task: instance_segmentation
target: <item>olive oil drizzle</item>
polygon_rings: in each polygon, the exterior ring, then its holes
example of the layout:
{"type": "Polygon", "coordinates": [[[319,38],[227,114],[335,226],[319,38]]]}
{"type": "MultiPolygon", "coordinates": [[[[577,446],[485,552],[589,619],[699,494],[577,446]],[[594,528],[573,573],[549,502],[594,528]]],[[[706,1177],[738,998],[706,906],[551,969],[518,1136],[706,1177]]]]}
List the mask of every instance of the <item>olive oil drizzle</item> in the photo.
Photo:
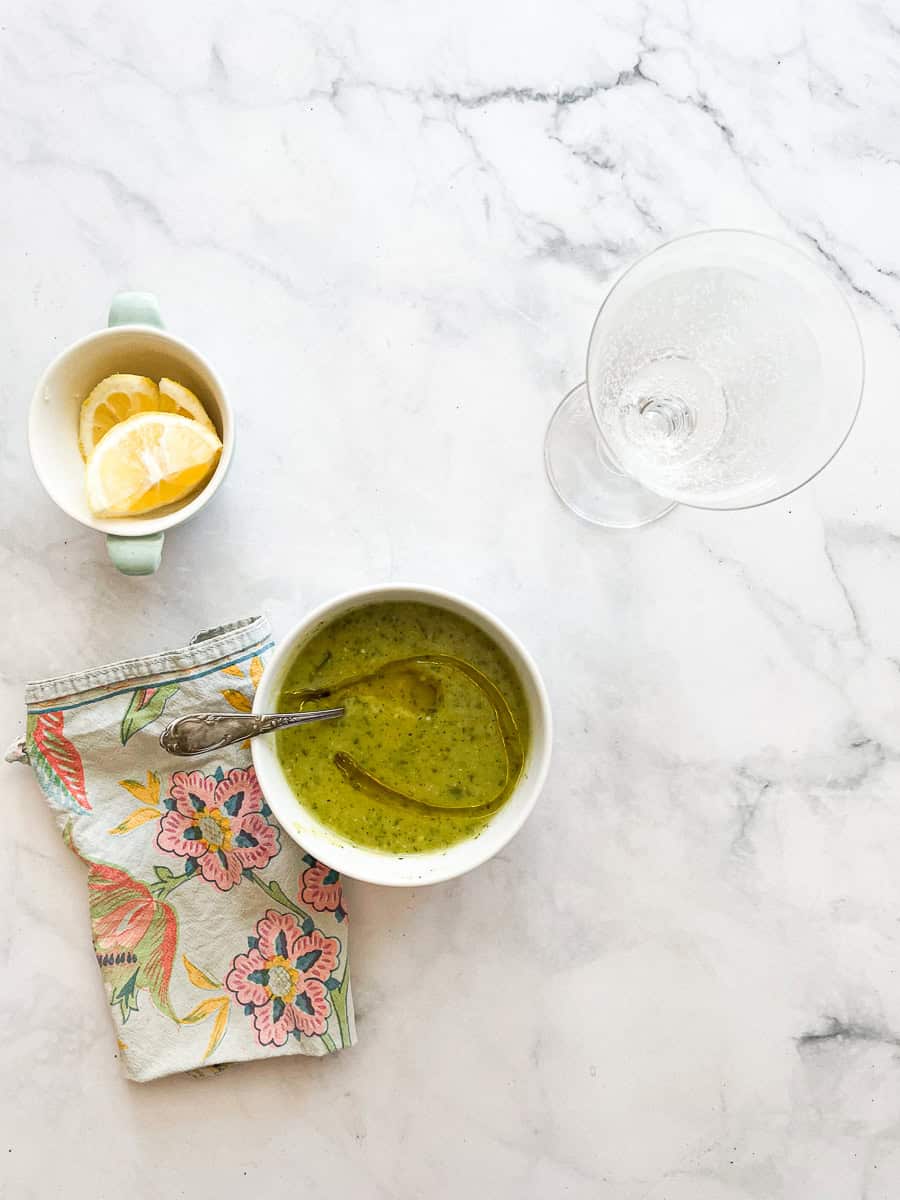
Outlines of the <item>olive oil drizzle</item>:
{"type": "Polygon", "coordinates": [[[388,680],[393,676],[407,685],[411,697],[415,695],[418,684],[417,704],[432,712],[439,702],[439,688],[425,680],[416,681],[412,669],[416,666],[445,667],[462,673],[482,691],[491,707],[505,754],[505,778],[501,789],[491,800],[470,806],[443,805],[413,797],[390,786],[358,764],[352,756],[342,751],[336,753],[333,760],[336,767],[351,786],[376,800],[425,815],[456,814],[472,817],[488,817],[500,808],[516,786],[524,766],[524,753],[521,736],[516,720],[503,694],[487,676],[471,664],[452,655],[425,654],[390,661],[373,672],[357,676],[320,688],[289,690],[284,699],[302,711],[304,706],[332,697],[376,680],[388,680]]]}

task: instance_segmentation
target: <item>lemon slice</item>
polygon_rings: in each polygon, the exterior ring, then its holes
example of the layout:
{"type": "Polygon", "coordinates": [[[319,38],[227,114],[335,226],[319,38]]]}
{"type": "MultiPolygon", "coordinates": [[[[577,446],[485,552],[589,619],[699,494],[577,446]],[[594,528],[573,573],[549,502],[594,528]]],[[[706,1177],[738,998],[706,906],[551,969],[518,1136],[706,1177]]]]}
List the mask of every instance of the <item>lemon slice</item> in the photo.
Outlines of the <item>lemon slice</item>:
{"type": "Polygon", "coordinates": [[[160,411],[172,412],[195,419],[208,428],[211,432],[216,433],[215,427],[201,402],[193,392],[186,387],[170,379],[164,377],[159,380],[160,411]]]}
{"type": "Polygon", "coordinates": [[[82,455],[87,460],[101,438],[117,423],[141,411],[158,410],[160,406],[159,388],[151,378],[129,374],[113,374],[97,384],[83,403],[81,409],[79,427],[79,438],[82,455]]]}
{"type": "Polygon", "coordinates": [[[114,425],[96,446],[87,464],[86,481],[88,502],[93,514],[102,517],[119,517],[145,514],[184,499],[206,482],[218,462],[222,445],[217,435],[200,422],[180,415],[150,411],[136,414],[114,425]]]}
{"type": "Polygon", "coordinates": [[[167,378],[162,378],[158,386],[151,378],[127,374],[115,374],[101,381],[82,404],[79,429],[79,437],[82,456],[87,460],[103,436],[116,424],[138,413],[148,411],[170,412],[196,420],[215,434],[215,428],[202,404],[194,393],[182,385],[167,378]]]}

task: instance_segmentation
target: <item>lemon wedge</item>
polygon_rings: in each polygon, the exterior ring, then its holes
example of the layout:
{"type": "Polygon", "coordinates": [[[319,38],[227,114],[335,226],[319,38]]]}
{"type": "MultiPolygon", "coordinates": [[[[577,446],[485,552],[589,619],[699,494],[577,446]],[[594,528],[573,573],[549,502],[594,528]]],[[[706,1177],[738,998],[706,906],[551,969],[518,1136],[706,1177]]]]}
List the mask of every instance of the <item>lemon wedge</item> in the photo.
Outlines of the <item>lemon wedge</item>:
{"type": "Polygon", "coordinates": [[[159,409],[160,398],[158,386],[151,378],[130,374],[113,374],[96,385],[81,406],[79,426],[79,439],[82,456],[87,460],[100,439],[117,423],[139,412],[159,409]]]}
{"type": "Polygon", "coordinates": [[[92,512],[98,517],[121,517],[145,514],[183,500],[208,480],[218,461],[223,446],[217,435],[198,421],[177,414],[149,411],[139,413],[116,424],[100,439],[88,461],[86,472],[87,499],[92,512]]]}
{"type": "Polygon", "coordinates": [[[103,379],[91,392],[82,405],[79,426],[79,437],[82,456],[87,460],[101,439],[114,425],[139,413],[148,411],[167,412],[194,419],[215,434],[215,427],[197,396],[185,386],[167,378],[162,378],[158,386],[151,378],[130,374],[116,374],[103,379]]]}
{"type": "Polygon", "coordinates": [[[190,389],[170,379],[164,377],[159,380],[159,392],[160,398],[159,411],[174,412],[179,415],[186,416],[198,421],[212,432],[216,432],[215,427],[201,402],[190,389]]]}

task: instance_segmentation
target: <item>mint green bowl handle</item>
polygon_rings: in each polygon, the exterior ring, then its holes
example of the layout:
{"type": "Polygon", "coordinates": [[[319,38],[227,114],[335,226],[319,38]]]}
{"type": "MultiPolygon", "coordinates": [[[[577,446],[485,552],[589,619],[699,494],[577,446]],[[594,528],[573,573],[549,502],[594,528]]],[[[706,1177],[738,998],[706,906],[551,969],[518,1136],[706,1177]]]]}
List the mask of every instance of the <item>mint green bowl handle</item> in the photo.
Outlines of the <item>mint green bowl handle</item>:
{"type": "Polygon", "coordinates": [[[107,535],[107,548],[110,559],[116,568],[125,575],[134,576],[150,575],[156,572],[160,565],[164,538],[163,531],[148,535],[132,536],[107,535]]]}
{"type": "Polygon", "coordinates": [[[153,294],[141,292],[121,292],[114,297],[109,310],[108,326],[140,324],[163,328],[163,324],[157,299],[153,294]]]}
{"type": "MultiPolygon", "coordinates": [[[[128,537],[111,534],[107,536],[107,550],[112,563],[121,573],[131,576],[153,575],[160,566],[164,537],[163,531],[154,534],[128,537]]],[[[108,321],[110,327],[122,325],[144,325],[162,328],[163,324],[157,299],[153,294],[141,292],[121,292],[114,297],[110,307],[108,321]]]]}

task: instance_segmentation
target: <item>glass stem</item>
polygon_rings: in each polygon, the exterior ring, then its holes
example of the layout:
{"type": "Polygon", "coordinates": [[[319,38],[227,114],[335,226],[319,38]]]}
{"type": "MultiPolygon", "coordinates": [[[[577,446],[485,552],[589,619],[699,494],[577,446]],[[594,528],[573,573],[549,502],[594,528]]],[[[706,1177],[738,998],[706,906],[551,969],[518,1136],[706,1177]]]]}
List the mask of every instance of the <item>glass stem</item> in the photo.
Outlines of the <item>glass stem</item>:
{"type": "Polygon", "coordinates": [[[639,406],[641,417],[656,437],[666,438],[690,434],[694,428],[694,419],[690,408],[680,399],[672,397],[658,398],[644,400],[639,406]]]}

